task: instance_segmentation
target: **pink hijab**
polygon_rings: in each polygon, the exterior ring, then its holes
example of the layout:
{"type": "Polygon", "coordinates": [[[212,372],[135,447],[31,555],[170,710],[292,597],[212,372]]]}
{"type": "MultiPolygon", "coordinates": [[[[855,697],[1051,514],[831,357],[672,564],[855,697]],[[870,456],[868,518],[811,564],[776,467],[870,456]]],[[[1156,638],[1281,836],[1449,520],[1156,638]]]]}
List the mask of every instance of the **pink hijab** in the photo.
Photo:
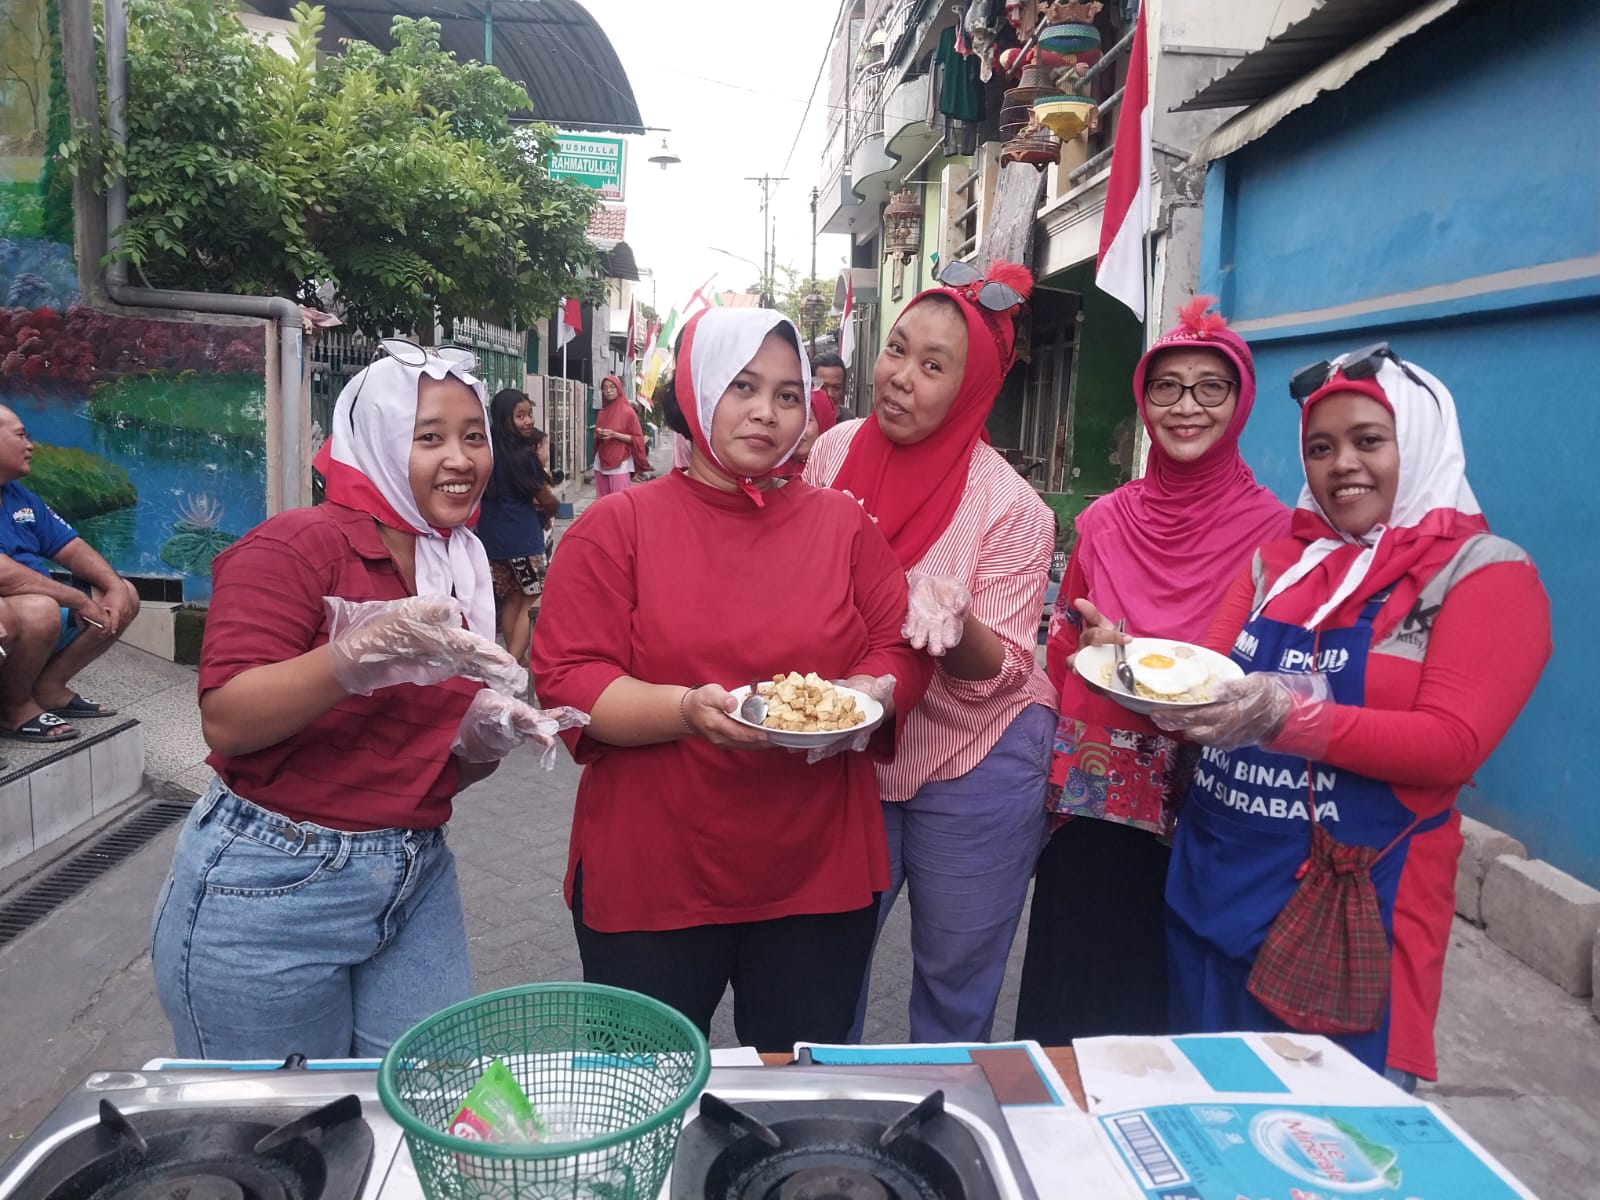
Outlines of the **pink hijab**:
{"type": "Polygon", "coordinates": [[[1239,376],[1238,402],[1224,436],[1196,461],[1182,464],[1170,458],[1152,437],[1144,475],[1095,502],[1077,518],[1079,543],[1092,603],[1111,620],[1126,618],[1129,634],[1200,642],[1222,597],[1257,547],[1289,534],[1291,511],[1256,480],[1238,451],[1238,441],[1253,406],[1256,388],[1253,360],[1247,345],[1218,314],[1205,312],[1213,297],[1198,297],[1181,311],[1179,325],[1161,336],[1138,362],[1133,381],[1135,400],[1147,430],[1151,424],[1144,397],[1146,374],[1154,356],[1167,349],[1192,348],[1216,351],[1232,363],[1239,376]]]}

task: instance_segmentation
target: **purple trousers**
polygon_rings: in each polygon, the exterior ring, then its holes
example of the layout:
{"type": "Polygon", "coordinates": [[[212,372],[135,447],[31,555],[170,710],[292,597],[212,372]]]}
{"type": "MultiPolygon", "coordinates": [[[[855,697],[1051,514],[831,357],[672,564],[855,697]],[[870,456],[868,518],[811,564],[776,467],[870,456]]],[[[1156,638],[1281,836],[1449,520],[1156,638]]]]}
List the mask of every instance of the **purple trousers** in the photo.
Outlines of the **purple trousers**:
{"type": "MultiPolygon", "coordinates": [[[[909,1011],[911,1042],[981,1042],[989,1039],[1008,957],[1026,899],[1032,871],[1049,830],[1044,800],[1057,715],[1037,703],[1023,710],[977,767],[954,779],[927,783],[907,801],[883,804],[891,867],[891,884],[881,897],[878,920],[880,933],[903,884],[909,891],[913,964],[909,1011]]],[[[862,1040],[871,972],[860,999],[852,1040],[862,1040]]]]}

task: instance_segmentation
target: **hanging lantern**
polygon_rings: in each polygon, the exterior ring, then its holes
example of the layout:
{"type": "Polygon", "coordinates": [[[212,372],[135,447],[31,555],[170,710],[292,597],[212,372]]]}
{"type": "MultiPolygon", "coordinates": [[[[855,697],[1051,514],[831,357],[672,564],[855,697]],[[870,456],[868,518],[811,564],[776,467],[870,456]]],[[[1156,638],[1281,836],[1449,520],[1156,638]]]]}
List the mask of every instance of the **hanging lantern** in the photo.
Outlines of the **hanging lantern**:
{"type": "Polygon", "coordinates": [[[827,306],[827,301],[820,293],[814,289],[805,294],[801,301],[801,314],[803,324],[809,328],[814,328],[821,323],[824,314],[827,306]]]}
{"type": "Polygon", "coordinates": [[[913,189],[903,189],[892,196],[883,214],[885,257],[895,256],[903,263],[908,263],[920,254],[921,248],[923,213],[921,201],[913,189]]]}

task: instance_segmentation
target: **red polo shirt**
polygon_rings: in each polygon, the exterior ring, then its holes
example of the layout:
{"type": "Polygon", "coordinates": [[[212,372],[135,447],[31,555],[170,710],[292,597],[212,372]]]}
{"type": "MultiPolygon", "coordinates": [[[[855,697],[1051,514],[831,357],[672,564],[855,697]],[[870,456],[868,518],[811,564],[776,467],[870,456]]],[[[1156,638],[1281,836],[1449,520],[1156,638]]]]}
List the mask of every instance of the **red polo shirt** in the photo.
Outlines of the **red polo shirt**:
{"type": "MultiPolygon", "coordinates": [[[[436,827],[449,819],[459,776],[449,745],[479,683],[455,678],[429,688],[400,684],[365,697],[351,696],[284,741],[242,756],[210,755],[207,762],[236,794],[291,819],[347,831],[436,827]]],[[[325,595],[354,601],[395,600],[411,595],[371,516],[331,502],[273,516],[215,559],[212,595],[198,672],[200,697],[250,668],[290,660],[329,641],[325,595]]]]}

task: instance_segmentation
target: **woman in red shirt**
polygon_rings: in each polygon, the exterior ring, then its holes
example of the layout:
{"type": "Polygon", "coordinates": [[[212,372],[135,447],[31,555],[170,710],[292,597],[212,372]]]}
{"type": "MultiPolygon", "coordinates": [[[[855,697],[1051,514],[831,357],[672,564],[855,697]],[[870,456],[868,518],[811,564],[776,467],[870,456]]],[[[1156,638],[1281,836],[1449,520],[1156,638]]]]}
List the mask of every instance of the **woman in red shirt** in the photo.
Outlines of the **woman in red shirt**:
{"type": "MultiPolygon", "coordinates": [[[[889,715],[870,743],[874,758],[892,755],[898,725],[892,716],[916,705],[928,670],[901,637],[907,584],[889,547],[859,506],[839,494],[774,477],[804,436],[810,375],[795,326],[771,309],[712,309],[695,316],[683,334],[666,419],[694,445],[689,469],[596,501],[568,531],[552,564],[531,658],[543,701],[592,711],[592,724],[568,740],[584,770],[578,792],[565,885],[586,979],[642,991],[678,1008],[705,1030],[730,982],[738,1038],[765,1051],[787,1050],[798,1040],[838,1041],[848,1033],[874,934],[876,896],[888,885],[888,865],[871,758],[847,752],[816,760],[770,748],[764,733],[734,721],[731,688],[791,671],[814,672],[882,695],[889,715]]],[[[848,734],[833,748],[847,751],[859,737],[848,734]]]]}
{"type": "Polygon", "coordinates": [[[1408,1084],[1436,1077],[1434,1039],[1461,837],[1455,798],[1507,731],[1530,695],[1551,650],[1548,598],[1525,551],[1491,534],[1469,484],[1453,398],[1436,378],[1379,345],[1297,371],[1290,390],[1303,405],[1301,444],[1306,477],[1291,537],[1265,545],[1224,602],[1207,642],[1246,669],[1243,680],[1218,686],[1219,702],[1178,718],[1156,717],[1205,748],[1177,828],[1167,894],[1173,1029],[1183,1033],[1284,1027],[1247,987],[1257,952],[1305,870],[1312,818],[1338,842],[1381,851],[1369,870],[1391,949],[1389,1003],[1374,1029],[1337,1039],[1365,1063],[1408,1084]],[[1515,613],[1517,638],[1484,636],[1515,613]]]}
{"type": "Polygon", "coordinates": [[[179,839],[154,920],[154,976],[180,1057],[235,1059],[376,1056],[417,1021],[471,994],[472,980],[455,868],[444,834],[453,796],[529,736],[553,750],[556,725],[571,714],[542,714],[504,695],[526,687],[526,671],[494,643],[495,615],[487,557],[468,527],[492,465],[482,384],[460,363],[391,339],[390,354],[354,377],[341,392],[317,466],[326,477],[327,503],[275,515],[218,557],[198,679],[202,725],[216,778],[193,808],[179,839]]]}

